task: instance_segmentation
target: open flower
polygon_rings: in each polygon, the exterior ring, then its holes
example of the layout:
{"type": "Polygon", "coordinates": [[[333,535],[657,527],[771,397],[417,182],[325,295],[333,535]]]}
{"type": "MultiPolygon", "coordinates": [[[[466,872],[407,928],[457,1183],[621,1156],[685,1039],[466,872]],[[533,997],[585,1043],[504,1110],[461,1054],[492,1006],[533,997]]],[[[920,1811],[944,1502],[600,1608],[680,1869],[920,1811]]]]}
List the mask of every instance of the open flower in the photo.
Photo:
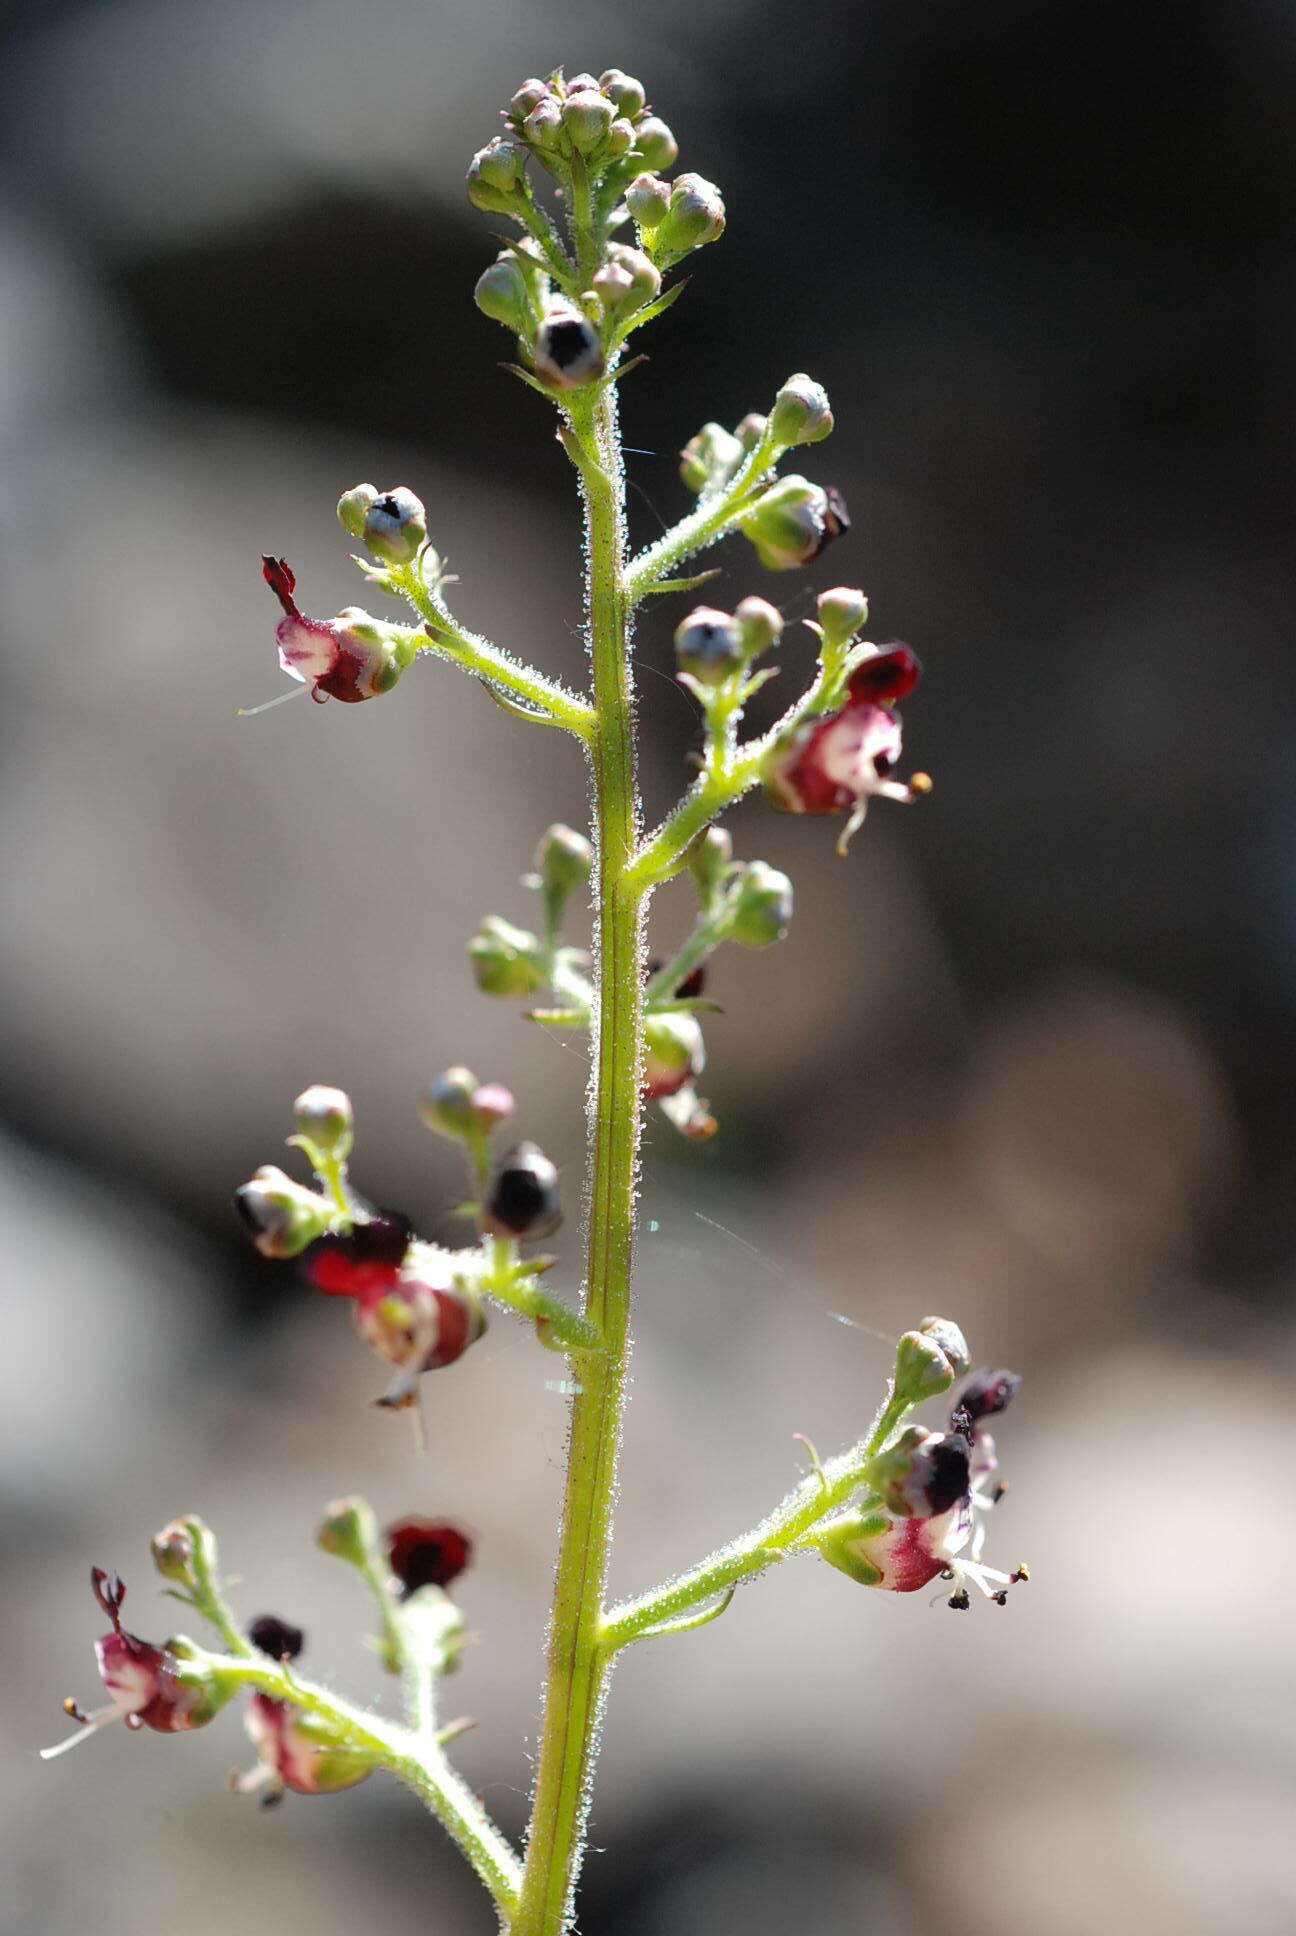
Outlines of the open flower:
{"type": "Polygon", "coordinates": [[[133,1732],[145,1727],[165,1733],[191,1730],[208,1722],[233,1693],[205,1675],[179,1651],[179,1642],[160,1647],[125,1631],[120,1611],[127,1593],[119,1576],[93,1567],[90,1580],[98,1604],[111,1621],[112,1630],[94,1645],[100,1674],[110,1698],[106,1706],[87,1714],[72,1699],[65,1703],[65,1712],[81,1724],[80,1732],[41,1752],[44,1759],[53,1759],[108,1724],[121,1720],[133,1732]]]}
{"type": "MultiPolygon", "coordinates": [[[[250,1698],[245,1725],[258,1757],[255,1769],[229,1779],[233,1793],[260,1794],[266,1807],[279,1801],[286,1790],[305,1795],[336,1792],[354,1786],[374,1770],[373,1756],[343,1740],[334,1724],[258,1689],[250,1698]]],[[[263,1616],[249,1626],[249,1638],[274,1659],[295,1659],[305,1643],[302,1632],[273,1616],[263,1616]]]]}
{"type": "Polygon", "coordinates": [[[1030,1579],[1025,1564],[1008,1573],[987,1565],[981,1557],[986,1537],[986,1517],[1004,1491],[992,1481],[997,1465],[989,1435],[974,1428],[977,1419],[1006,1405],[1020,1382],[1013,1373],[978,1373],[953,1408],[950,1433],[940,1435],[911,1428],[876,1462],[882,1499],[873,1498],[828,1523],[816,1543],[823,1558],[861,1584],[897,1593],[915,1592],[941,1576],[953,1585],[946,1604],[959,1611],[970,1606],[969,1583],[1002,1606],[1009,1587],[1030,1579]]]}
{"type": "Polygon", "coordinates": [[[471,1538],[459,1527],[448,1521],[411,1516],[394,1523],[386,1529],[383,1539],[391,1572],[400,1585],[402,1599],[429,1585],[445,1590],[470,1564],[473,1550],[471,1538]]]}
{"type": "Polygon", "coordinates": [[[837,846],[842,854],[864,819],[869,800],[876,795],[907,803],[930,789],[930,779],[918,773],[907,784],[890,777],[902,750],[901,722],[892,708],[915,688],[922,668],[907,647],[895,646],[864,659],[848,680],[846,703],[837,712],[800,722],[774,744],[765,760],[762,777],[769,802],[784,812],[818,815],[848,813],[850,817],[837,846]]]}
{"type": "Polygon", "coordinates": [[[318,1290],[352,1298],[358,1332],[373,1349],[398,1368],[398,1375],[380,1403],[395,1409],[412,1403],[420,1374],[452,1364],[486,1330],[486,1319],[480,1295],[459,1279],[460,1257],[435,1245],[411,1239],[408,1221],[388,1212],[355,1225],[349,1233],[331,1233],[312,1246],[303,1259],[304,1275],[318,1290]]]}
{"type": "Polygon", "coordinates": [[[285,560],[263,556],[263,576],[286,613],[276,630],[281,667],[293,678],[307,685],[318,702],[331,696],[349,705],[390,691],[412,659],[414,649],[395,640],[388,629],[358,608],[349,607],[332,620],[322,621],[304,616],[295,602],[295,575],[285,560]]]}

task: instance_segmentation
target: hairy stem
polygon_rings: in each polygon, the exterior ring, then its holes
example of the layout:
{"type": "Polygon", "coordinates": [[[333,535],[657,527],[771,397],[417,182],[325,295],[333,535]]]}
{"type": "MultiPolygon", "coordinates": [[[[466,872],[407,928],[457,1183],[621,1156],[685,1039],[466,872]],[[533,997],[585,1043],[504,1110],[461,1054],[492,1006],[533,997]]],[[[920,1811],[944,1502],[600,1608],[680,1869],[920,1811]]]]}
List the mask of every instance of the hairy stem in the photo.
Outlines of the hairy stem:
{"type": "Polygon", "coordinates": [[[585,1317],[601,1333],[603,1351],[572,1353],[578,1390],[572,1402],[564,1508],[548,1649],[548,1679],[523,1887],[512,1936],[558,1936],[568,1926],[588,1807],[588,1789],[609,1665],[600,1637],[627,1363],[636,1161],[640,1119],[639,1085],[643,890],[626,882],[639,831],[625,583],[624,493],[614,391],[609,383],[593,403],[581,400],[570,407],[571,430],[585,457],[579,465],[588,543],[587,596],[597,722],[590,738],[597,857],[596,1000],[591,1098],[585,1317]]]}

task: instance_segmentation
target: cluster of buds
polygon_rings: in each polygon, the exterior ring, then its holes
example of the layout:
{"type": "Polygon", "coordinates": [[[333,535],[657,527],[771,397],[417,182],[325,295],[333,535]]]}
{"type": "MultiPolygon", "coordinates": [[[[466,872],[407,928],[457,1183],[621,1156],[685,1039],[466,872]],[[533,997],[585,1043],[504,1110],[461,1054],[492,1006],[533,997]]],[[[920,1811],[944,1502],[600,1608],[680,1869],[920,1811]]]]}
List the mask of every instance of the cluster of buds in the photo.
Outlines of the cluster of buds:
{"type": "MultiPolygon", "coordinates": [[[[837,847],[843,853],[863,820],[869,802],[875,795],[907,803],[930,790],[929,776],[915,773],[907,783],[892,777],[902,744],[901,723],[893,708],[917,685],[921,669],[915,655],[902,644],[871,652],[857,662],[846,681],[845,702],[832,712],[796,724],[775,742],[765,759],[762,776],[767,798],[779,810],[797,814],[850,815],[837,847]]],[[[844,599],[850,595],[839,591],[824,598],[844,599]]]]}
{"type": "MultiPolygon", "coordinates": [[[[1002,1606],[1011,1586],[1030,1578],[1024,1565],[1007,1574],[982,1561],[987,1514],[1002,1495],[993,1441],[982,1422],[1006,1408],[1021,1380],[1007,1371],[979,1371],[967,1382],[952,1407],[947,1431],[939,1434],[914,1425],[905,1430],[871,1462],[864,1501],[826,1524],[816,1542],[822,1558],[861,1584],[903,1594],[921,1589],[940,1576],[952,1585],[947,1605],[962,1612],[970,1606],[969,1584],[1002,1606]]],[[[895,1393],[913,1403],[946,1389],[969,1369],[962,1333],[948,1319],[930,1318],[902,1338],[897,1355],[895,1393]]]]}
{"type": "Polygon", "coordinates": [[[223,1685],[204,1667],[191,1643],[178,1636],[160,1646],[127,1632],[120,1617],[127,1590],[118,1575],[97,1567],[91,1569],[91,1585],[97,1603],[110,1622],[112,1630],[95,1643],[96,1660],[109,1701],[105,1706],[87,1713],[70,1697],[63,1710],[80,1725],[80,1731],[41,1753],[43,1759],[52,1759],[109,1724],[120,1721],[132,1732],[147,1728],[162,1733],[183,1732],[207,1724],[232,1696],[233,1687],[223,1685]]]}
{"type": "Polygon", "coordinates": [[[412,661],[416,650],[412,642],[358,608],[349,607],[329,621],[305,617],[295,602],[296,577],[285,560],[263,556],[263,576],[286,614],[275,629],[281,668],[322,703],[330,696],[350,705],[389,692],[412,661]]]}
{"type": "Polygon", "coordinates": [[[754,596],[743,599],[732,613],[705,606],[696,607],[675,630],[674,643],[679,678],[706,704],[707,690],[729,684],[745,673],[756,656],[777,644],[784,628],[781,613],[766,600],[754,596]]]}
{"type": "MultiPolygon", "coordinates": [[[[510,134],[477,155],[469,171],[470,197],[481,207],[474,189],[482,174],[481,159],[501,147],[513,147],[523,159],[528,153],[559,180],[566,181],[578,159],[591,179],[603,180],[615,172],[628,180],[646,170],[669,168],[678,157],[678,145],[668,126],[649,109],[642,84],[615,68],[598,77],[582,72],[568,78],[559,70],[547,80],[527,79],[517,91],[503,117],[510,134]]],[[[505,169],[496,161],[485,169],[497,187],[505,169]]]]}

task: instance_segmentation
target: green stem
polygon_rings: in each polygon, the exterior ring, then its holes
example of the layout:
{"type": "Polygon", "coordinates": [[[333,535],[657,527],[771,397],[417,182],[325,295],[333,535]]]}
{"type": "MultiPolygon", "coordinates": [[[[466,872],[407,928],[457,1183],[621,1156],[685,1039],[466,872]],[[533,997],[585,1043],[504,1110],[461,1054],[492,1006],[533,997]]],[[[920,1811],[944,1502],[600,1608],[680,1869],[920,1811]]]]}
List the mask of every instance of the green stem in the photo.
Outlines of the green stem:
{"type": "Polygon", "coordinates": [[[418,1737],[339,1698],[263,1656],[243,1660],[205,1654],[204,1661],[228,1685],[249,1685],[335,1725],[349,1746],[371,1754],[420,1797],[447,1829],[495,1900],[503,1918],[511,1917],[517,1904],[521,1870],[516,1855],[459,1774],[450,1765],[434,1736],[418,1737]]]}
{"type": "Polygon", "coordinates": [[[602,1644],[609,1653],[653,1633],[705,1601],[730,1592],[739,1581],[788,1556],[807,1533],[855,1494],[867,1480],[869,1465],[913,1408],[912,1401],[898,1397],[893,1386],[867,1438],[824,1464],[815,1459],[814,1468],[769,1515],[747,1534],[721,1548],[663,1586],[608,1610],[602,1630],[602,1644]]]}
{"type": "Polygon", "coordinates": [[[700,916],[694,928],[673,957],[649,979],[645,991],[646,1006],[650,1009],[669,999],[694,968],[707,959],[729,932],[733,915],[730,908],[723,899],[718,909],[700,916]]]}
{"type": "Polygon", "coordinates": [[[586,741],[594,728],[594,712],[587,704],[558,683],[511,658],[485,638],[469,631],[456,620],[437,591],[426,583],[415,566],[391,575],[430,629],[425,633],[426,649],[465,668],[586,741]]]}
{"type": "Polygon", "coordinates": [[[675,567],[727,534],[738,516],[760,496],[766,485],[768,473],[789,447],[772,441],[766,432],[748,454],[728,485],[718,492],[702,498],[694,510],[628,565],[626,576],[627,592],[632,605],[650,593],[675,567]]]}
{"type": "Polygon", "coordinates": [[[602,1352],[573,1354],[578,1390],[572,1401],[565,1498],[549,1640],[545,1705],[521,1899],[511,1936],[558,1936],[568,1925],[585,1826],[589,1782],[610,1661],[600,1637],[626,1379],[636,1164],[640,1117],[641,956],[644,891],[626,880],[640,825],[634,755],[625,560],[624,490],[614,387],[606,384],[592,401],[577,397],[569,406],[573,432],[587,455],[580,467],[588,549],[587,595],[596,713],[591,749],[597,858],[596,989],[593,1102],[591,1107],[585,1317],[602,1334],[602,1352]]]}

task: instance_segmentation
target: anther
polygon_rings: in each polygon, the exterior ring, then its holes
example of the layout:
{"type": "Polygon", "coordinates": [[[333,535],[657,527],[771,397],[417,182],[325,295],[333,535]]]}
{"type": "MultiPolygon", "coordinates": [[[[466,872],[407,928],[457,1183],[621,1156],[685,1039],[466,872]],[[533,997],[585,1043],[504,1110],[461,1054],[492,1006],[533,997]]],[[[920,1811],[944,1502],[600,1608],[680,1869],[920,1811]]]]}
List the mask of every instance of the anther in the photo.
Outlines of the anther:
{"type": "Polygon", "coordinates": [[[1029,1583],[1031,1576],[1027,1563],[1022,1563],[1010,1576],[1012,1584],[1029,1583]]]}
{"type": "Polygon", "coordinates": [[[84,1725],[88,1720],[88,1716],[73,1697],[69,1696],[63,1702],[63,1711],[72,1719],[84,1725]]]}
{"type": "Polygon", "coordinates": [[[961,1589],[950,1597],[947,1604],[952,1610],[967,1611],[970,1606],[970,1598],[966,1589],[961,1589]]]}

